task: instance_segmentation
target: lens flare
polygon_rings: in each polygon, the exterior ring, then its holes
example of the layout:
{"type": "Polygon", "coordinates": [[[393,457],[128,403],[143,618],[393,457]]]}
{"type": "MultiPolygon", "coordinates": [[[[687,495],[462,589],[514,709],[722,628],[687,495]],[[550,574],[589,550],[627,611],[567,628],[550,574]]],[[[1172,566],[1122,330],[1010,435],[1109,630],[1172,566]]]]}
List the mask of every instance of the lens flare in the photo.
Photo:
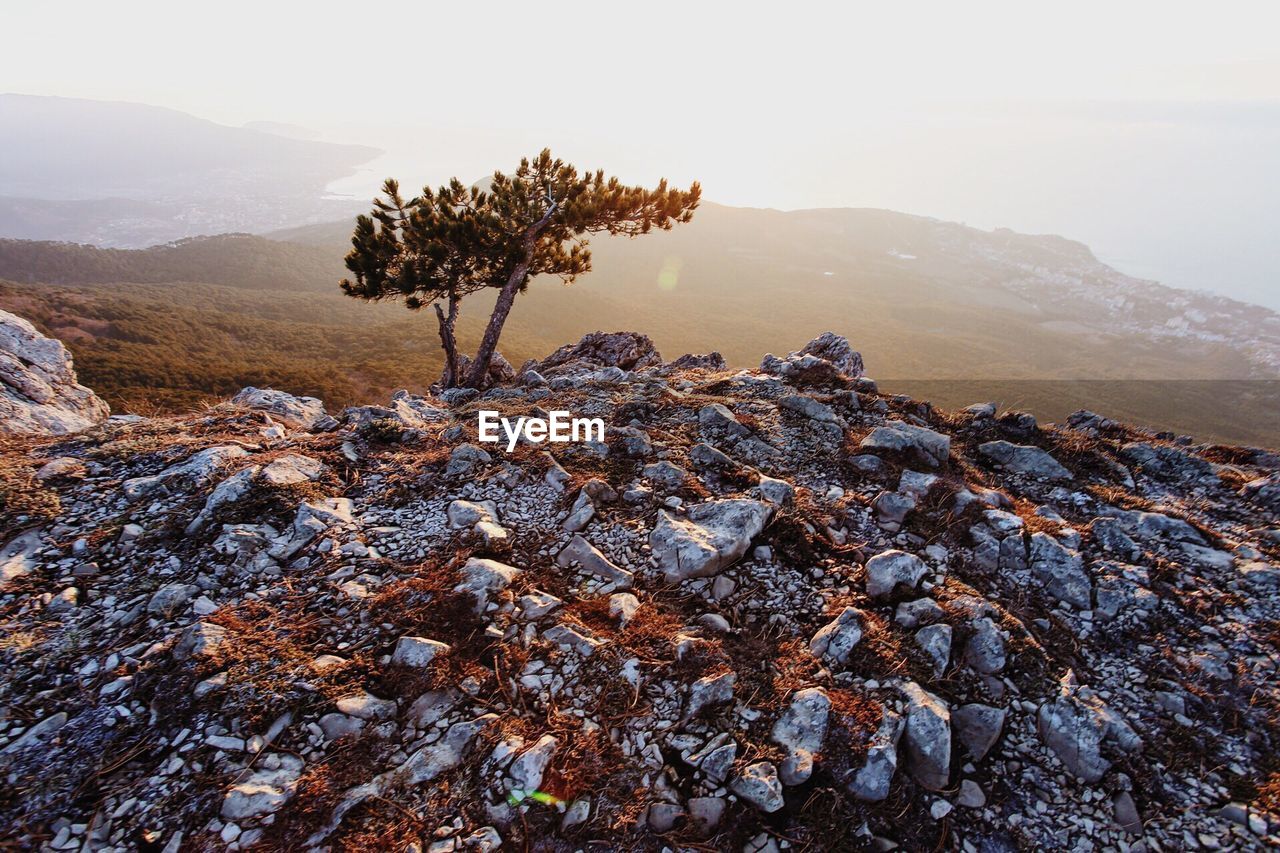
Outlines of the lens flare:
{"type": "Polygon", "coordinates": [[[675,257],[668,257],[664,261],[659,273],[657,282],[658,286],[661,290],[670,292],[676,288],[678,283],[679,273],[683,265],[682,259],[675,257]]]}

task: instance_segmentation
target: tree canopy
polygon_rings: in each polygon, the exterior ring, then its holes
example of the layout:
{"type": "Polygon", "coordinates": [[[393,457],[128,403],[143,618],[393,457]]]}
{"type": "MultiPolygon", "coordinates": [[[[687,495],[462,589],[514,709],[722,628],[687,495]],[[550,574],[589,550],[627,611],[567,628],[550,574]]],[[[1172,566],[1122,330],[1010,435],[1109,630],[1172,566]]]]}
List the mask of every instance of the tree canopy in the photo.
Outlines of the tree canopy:
{"type": "Polygon", "coordinates": [[[358,217],[346,263],[356,280],[343,279],[340,286],[347,295],[367,300],[402,299],[410,309],[434,306],[447,361],[443,385],[483,386],[503,327],[517,295],[538,275],[554,275],[569,284],[592,268],[587,236],[599,233],[634,237],[689,221],[700,200],[700,187],[695,181],[688,190],[669,188],[664,178],[652,189],[625,185],[600,171],[583,174],[545,149],[536,158],[524,159],[510,176],[496,171],[487,189],[465,186],[456,178],[436,190],[424,188],[421,195],[405,201],[395,180],[388,180],[370,215],[358,217]],[[460,303],[465,296],[488,287],[500,289],[494,309],[469,372],[463,377],[454,331],[460,303]]]}

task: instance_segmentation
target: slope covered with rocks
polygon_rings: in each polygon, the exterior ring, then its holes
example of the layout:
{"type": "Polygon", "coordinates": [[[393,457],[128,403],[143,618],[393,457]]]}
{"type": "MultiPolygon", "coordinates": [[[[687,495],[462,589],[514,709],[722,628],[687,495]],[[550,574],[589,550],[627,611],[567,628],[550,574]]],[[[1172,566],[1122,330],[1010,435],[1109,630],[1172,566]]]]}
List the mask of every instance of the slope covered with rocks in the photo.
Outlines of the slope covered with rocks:
{"type": "Polygon", "coordinates": [[[5,439],[0,604],[0,833],[20,847],[59,849],[712,850],[840,849],[1258,849],[1280,842],[1280,570],[1280,457],[1262,450],[1192,444],[1080,413],[1058,427],[980,404],[954,413],[879,393],[846,341],[831,334],[749,371],[729,372],[716,354],[664,361],[643,336],[594,334],[518,371],[499,362],[494,387],[327,413],[321,401],[253,388],[201,414],[158,419],[115,418],[76,437],[5,439]],[[516,416],[563,410],[608,423],[605,443],[520,445],[510,454],[476,439],[478,409],[516,416]]]}

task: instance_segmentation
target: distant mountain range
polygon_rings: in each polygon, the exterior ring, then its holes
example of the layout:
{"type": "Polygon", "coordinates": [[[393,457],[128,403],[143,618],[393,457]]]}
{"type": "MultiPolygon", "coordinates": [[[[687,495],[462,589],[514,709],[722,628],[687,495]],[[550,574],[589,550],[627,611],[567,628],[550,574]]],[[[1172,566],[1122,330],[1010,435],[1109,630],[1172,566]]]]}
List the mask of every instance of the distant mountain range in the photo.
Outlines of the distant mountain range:
{"type": "Polygon", "coordinates": [[[281,124],[267,123],[260,129],[229,127],[177,111],[141,104],[7,94],[0,96],[0,133],[4,138],[0,170],[0,234],[11,237],[69,240],[109,246],[142,247],[183,237],[230,231],[256,231],[335,218],[349,213],[350,202],[322,199],[324,185],[380,154],[377,148],[321,142],[284,135],[281,124]]]}
{"type": "MultiPolygon", "coordinates": [[[[954,406],[990,399],[1055,420],[1080,407],[1202,437],[1280,446],[1280,315],[1254,306],[1129,278],[1098,262],[1083,245],[1059,238],[992,232],[887,211],[842,209],[784,213],[705,204],[689,226],[637,240],[594,240],[595,270],[569,289],[543,280],[518,300],[501,347],[512,361],[544,356],[558,342],[598,329],[632,328],[650,335],[668,356],[719,349],[731,364],[747,366],[762,349],[784,353],[827,328],[846,336],[863,352],[869,371],[889,389],[954,406]]],[[[20,241],[0,242],[0,306],[28,317],[70,345],[84,380],[116,404],[180,407],[251,384],[275,385],[342,404],[382,397],[397,387],[425,390],[441,369],[433,318],[392,304],[358,304],[337,291],[349,224],[341,221],[262,236],[236,235],[192,239],[139,251],[20,241]]],[[[474,347],[491,301],[478,294],[465,304],[459,332],[464,346],[474,347]]]]}
{"type": "MultiPolygon", "coordinates": [[[[775,350],[789,346],[794,325],[831,324],[861,347],[880,375],[920,378],[1192,378],[1280,379],[1280,313],[1217,295],[1176,289],[1129,277],[1098,261],[1085,245],[1061,237],[1022,235],[1007,229],[991,231],[885,210],[843,208],[784,212],[704,203],[690,225],[639,240],[594,240],[594,271],[570,291],[550,286],[538,298],[583,318],[584,326],[608,325],[608,316],[638,317],[665,349],[689,351],[712,345],[739,364],[751,359],[761,341],[775,350]]],[[[274,232],[271,237],[331,249],[336,260],[348,249],[351,224],[347,221],[274,232]]]]}
{"type": "MultiPolygon", "coordinates": [[[[596,329],[646,332],[668,356],[719,349],[731,364],[750,365],[764,349],[784,354],[828,328],[846,336],[864,353],[869,372],[889,388],[953,406],[990,398],[1056,419],[1080,407],[1179,432],[1280,446],[1280,314],[1223,297],[1175,289],[1124,275],[1097,260],[1085,245],[1055,236],[1032,236],[875,209],[763,210],[704,203],[691,224],[639,240],[595,239],[593,272],[571,288],[539,281],[520,299],[502,340],[503,353],[517,363],[596,329]]],[[[332,404],[362,402],[400,386],[423,390],[440,372],[434,321],[394,305],[363,305],[338,292],[355,207],[318,198],[322,184],[377,152],[278,136],[299,131],[266,123],[263,130],[224,127],[165,109],[5,95],[0,100],[0,128],[18,127],[0,169],[0,194],[45,191],[43,197],[0,197],[0,235],[129,247],[153,234],[164,244],[136,251],[48,242],[0,240],[0,307],[28,316],[71,346],[82,376],[116,405],[179,407],[253,383],[324,396],[332,404]],[[267,232],[178,240],[174,237],[216,230],[267,232]]],[[[459,337],[472,347],[488,311],[480,294],[465,303],[459,337]]]]}

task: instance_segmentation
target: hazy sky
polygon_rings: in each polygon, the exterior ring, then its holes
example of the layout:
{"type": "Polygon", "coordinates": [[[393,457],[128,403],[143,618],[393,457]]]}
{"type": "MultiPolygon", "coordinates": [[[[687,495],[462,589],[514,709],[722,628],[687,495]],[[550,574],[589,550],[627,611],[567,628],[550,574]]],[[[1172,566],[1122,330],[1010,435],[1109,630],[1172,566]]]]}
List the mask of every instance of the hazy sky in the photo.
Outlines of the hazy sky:
{"type": "Polygon", "coordinates": [[[770,207],[873,206],[1081,239],[1123,270],[1180,285],[1217,290],[1280,308],[1280,243],[1273,235],[1280,211],[1280,5],[1272,2],[880,3],[541,3],[365,4],[257,2],[208,3],[58,2],[7,7],[0,87],[15,92],[136,101],[172,107],[230,124],[266,119],[316,127],[328,138],[374,144],[389,152],[372,170],[337,187],[361,194],[386,171],[413,183],[486,174],[545,144],[582,165],[599,165],[632,181],[702,179],[709,200],[770,207]]]}

